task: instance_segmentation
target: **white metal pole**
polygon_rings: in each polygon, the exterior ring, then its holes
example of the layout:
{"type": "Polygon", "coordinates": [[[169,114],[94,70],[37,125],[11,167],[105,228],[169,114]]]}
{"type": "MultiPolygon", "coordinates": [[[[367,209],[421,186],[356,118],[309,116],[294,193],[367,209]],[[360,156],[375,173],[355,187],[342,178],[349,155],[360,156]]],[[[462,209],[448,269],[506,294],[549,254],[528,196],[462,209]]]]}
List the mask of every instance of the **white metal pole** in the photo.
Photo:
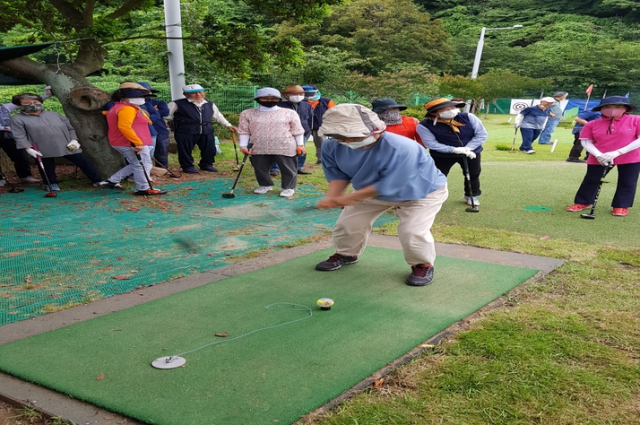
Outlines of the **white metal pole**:
{"type": "Polygon", "coordinates": [[[185,73],[183,49],[181,23],[181,19],[180,0],[164,0],[165,16],[165,24],[167,40],[169,75],[172,101],[183,98],[182,88],[185,84],[185,73]]]}
{"type": "Polygon", "coordinates": [[[486,27],[482,27],[480,37],[478,43],[474,61],[471,75],[471,79],[476,79],[478,75],[481,56],[482,54],[486,29],[486,27]]]}

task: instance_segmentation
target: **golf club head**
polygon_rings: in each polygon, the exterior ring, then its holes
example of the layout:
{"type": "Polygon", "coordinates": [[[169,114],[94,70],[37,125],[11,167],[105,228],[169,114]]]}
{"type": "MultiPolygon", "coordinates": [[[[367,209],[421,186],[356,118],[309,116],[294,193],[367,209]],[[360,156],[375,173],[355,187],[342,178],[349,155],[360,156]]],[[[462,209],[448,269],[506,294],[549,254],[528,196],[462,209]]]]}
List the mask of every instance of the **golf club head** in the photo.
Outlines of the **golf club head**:
{"type": "Polygon", "coordinates": [[[54,192],[49,192],[45,194],[44,197],[53,198],[57,197],[57,194],[54,192]]]}
{"type": "Polygon", "coordinates": [[[588,213],[584,213],[580,215],[581,218],[586,219],[590,219],[592,220],[596,218],[595,214],[588,213]]]}
{"type": "Polygon", "coordinates": [[[22,188],[12,188],[7,191],[10,193],[19,193],[24,192],[24,189],[22,188]]]}
{"type": "Polygon", "coordinates": [[[232,199],[230,198],[234,198],[237,196],[233,193],[223,193],[222,196],[223,198],[232,199]]]}
{"type": "Polygon", "coordinates": [[[465,209],[466,212],[478,213],[479,211],[478,207],[476,206],[471,206],[465,209]]]}

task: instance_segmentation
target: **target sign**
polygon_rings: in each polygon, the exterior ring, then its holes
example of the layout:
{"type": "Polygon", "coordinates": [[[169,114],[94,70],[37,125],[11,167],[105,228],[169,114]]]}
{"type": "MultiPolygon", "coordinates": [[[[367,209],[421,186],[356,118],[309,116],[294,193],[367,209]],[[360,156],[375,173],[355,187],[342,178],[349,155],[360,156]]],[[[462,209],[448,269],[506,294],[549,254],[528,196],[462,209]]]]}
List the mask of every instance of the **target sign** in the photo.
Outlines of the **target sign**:
{"type": "Polygon", "coordinates": [[[532,100],[528,99],[512,99],[511,102],[510,110],[510,114],[517,114],[522,110],[532,105],[532,100]]]}

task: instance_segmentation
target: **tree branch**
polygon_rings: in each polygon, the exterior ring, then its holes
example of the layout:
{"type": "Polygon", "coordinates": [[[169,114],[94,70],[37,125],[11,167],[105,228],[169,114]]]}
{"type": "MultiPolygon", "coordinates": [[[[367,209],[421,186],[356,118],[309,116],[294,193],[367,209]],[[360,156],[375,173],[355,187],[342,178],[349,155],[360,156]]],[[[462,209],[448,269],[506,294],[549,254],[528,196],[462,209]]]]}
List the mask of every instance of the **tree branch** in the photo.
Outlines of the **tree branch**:
{"type": "Polygon", "coordinates": [[[139,7],[143,4],[145,0],[128,0],[118,9],[105,17],[109,19],[116,19],[139,7]]]}
{"type": "Polygon", "coordinates": [[[64,0],[50,0],[50,4],[56,9],[57,9],[63,18],[73,27],[77,29],[81,29],[86,28],[85,21],[82,10],[75,7],[71,4],[64,0]]]}

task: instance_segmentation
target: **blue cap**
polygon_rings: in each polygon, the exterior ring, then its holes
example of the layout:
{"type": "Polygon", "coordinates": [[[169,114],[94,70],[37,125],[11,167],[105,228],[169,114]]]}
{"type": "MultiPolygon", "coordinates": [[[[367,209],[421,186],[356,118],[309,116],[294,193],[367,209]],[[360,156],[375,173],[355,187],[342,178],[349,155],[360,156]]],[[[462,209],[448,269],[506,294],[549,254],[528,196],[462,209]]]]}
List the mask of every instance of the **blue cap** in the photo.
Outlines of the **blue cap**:
{"type": "Polygon", "coordinates": [[[152,92],[159,92],[158,90],[152,89],[149,83],[147,82],[138,82],[138,84],[142,86],[152,92]]]}

